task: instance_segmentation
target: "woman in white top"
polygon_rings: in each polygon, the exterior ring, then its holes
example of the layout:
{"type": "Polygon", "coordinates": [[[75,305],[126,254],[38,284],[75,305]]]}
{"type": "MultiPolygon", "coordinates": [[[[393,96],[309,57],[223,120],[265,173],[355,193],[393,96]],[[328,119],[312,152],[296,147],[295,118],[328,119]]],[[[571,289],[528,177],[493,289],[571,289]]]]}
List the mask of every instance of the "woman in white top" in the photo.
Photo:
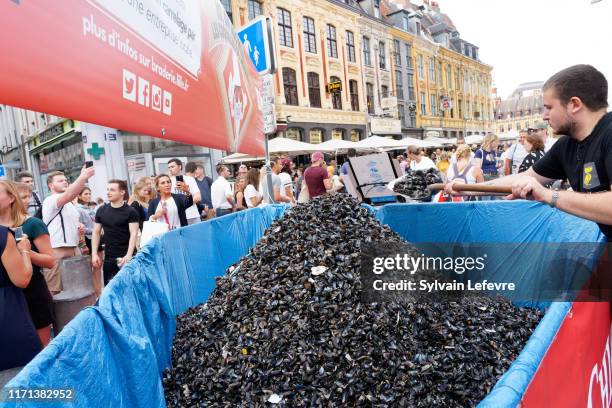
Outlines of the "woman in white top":
{"type": "Polygon", "coordinates": [[[262,193],[258,190],[260,175],[260,171],[252,167],[248,172],[246,178],[247,185],[244,191],[244,196],[248,208],[256,207],[261,204],[263,197],[262,193]]]}
{"type": "Polygon", "coordinates": [[[471,161],[472,150],[468,145],[464,144],[458,146],[456,153],[457,160],[455,163],[451,163],[447,171],[447,177],[449,182],[455,179],[461,179],[467,184],[471,184],[480,183],[484,181],[483,171],[471,161]]]}
{"type": "Polygon", "coordinates": [[[186,214],[186,209],[193,205],[193,200],[189,190],[187,183],[183,183],[183,188],[184,194],[172,194],[172,181],[168,175],[163,174],[156,177],[156,186],[159,196],[151,201],[149,205],[150,220],[168,224],[169,229],[176,229],[188,225],[186,214]]]}
{"type": "Polygon", "coordinates": [[[280,192],[281,196],[290,198],[290,203],[295,203],[295,199],[293,191],[293,183],[291,173],[291,167],[292,163],[291,159],[283,159],[281,163],[282,167],[279,177],[281,180],[281,187],[280,192]]]}

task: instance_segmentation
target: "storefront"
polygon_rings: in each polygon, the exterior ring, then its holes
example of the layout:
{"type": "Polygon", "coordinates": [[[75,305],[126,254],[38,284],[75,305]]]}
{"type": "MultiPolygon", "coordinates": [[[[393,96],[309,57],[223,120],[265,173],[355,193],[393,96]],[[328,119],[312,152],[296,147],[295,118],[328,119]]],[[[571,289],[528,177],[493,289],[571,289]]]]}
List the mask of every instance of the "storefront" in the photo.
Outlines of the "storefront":
{"type": "Polygon", "coordinates": [[[214,166],[222,157],[221,151],[127,132],[116,131],[104,134],[104,140],[92,146],[91,139],[88,144],[86,133],[90,135],[90,139],[94,137],[91,129],[97,126],[71,120],[64,120],[54,124],[42,131],[28,142],[29,152],[32,159],[32,169],[35,179],[36,190],[44,197],[48,196],[47,175],[54,171],[64,171],[70,183],[77,178],[86,160],[93,160],[96,166],[99,164],[103,167],[96,169],[96,175],[103,172],[105,176],[100,179],[96,186],[96,196],[104,196],[105,184],[110,178],[127,178],[130,188],[141,176],[152,176],[167,172],[167,161],[172,158],[178,158],[184,162],[194,161],[203,165],[207,175],[216,178],[214,166]],[[121,167],[115,167],[115,163],[121,163],[121,167]]]}
{"type": "Polygon", "coordinates": [[[361,125],[323,124],[325,123],[292,123],[288,124],[288,129],[280,134],[280,136],[303,142],[315,144],[321,143],[332,139],[352,141],[356,142],[365,138],[365,126],[361,125]]]}

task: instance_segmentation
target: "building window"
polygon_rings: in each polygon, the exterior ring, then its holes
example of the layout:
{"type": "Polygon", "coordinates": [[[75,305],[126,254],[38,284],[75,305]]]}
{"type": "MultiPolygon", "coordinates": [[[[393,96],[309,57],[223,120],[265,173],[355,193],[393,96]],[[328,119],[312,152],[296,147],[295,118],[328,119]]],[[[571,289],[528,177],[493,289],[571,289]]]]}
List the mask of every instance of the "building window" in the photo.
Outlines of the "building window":
{"type": "Polygon", "coordinates": [[[368,66],[371,66],[370,42],[369,38],[364,36],[363,39],[363,52],[364,64],[368,66]]]}
{"type": "Polygon", "coordinates": [[[451,105],[450,114],[451,118],[455,118],[455,112],[454,108],[455,106],[454,99],[451,98],[451,105]]]}
{"type": "Polygon", "coordinates": [[[452,89],[452,77],[451,66],[449,65],[448,64],[446,74],[447,78],[446,80],[448,89],[452,89]]]}
{"type": "Polygon", "coordinates": [[[302,139],[302,129],[298,128],[290,128],[285,131],[285,137],[296,141],[301,141],[302,139]]]}
{"type": "Polygon", "coordinates": [[[439,86],[444,86],[442,85],[443,77],[443,72],[442,65],[440,62],[438,65],[438,75],[437,77],[439,82],[439,86]]]}
{"type": "Polygon", "coordinates": [[[469,79],[467,75],[464,75],[464,91],[467,95],[469,92],[469,79]]]}
{"type": "Polygon", "coordinates": [[[385,43],[381,41],[379,43],[379,67],[382,69],[386,69],[386,56],[385,43]]]}
{"type": "Polygon", "coordinates": [[[336,33],[336,28],[332,25],[328,24],[327,27],[327,40],[328,56],[330,57],[337,58],[338,56],[337,46],[336,33]]]}
{"type": "Polygon", "coordinates": [[[334,140],[343,140],[344,136],[344,130],[342,129],[333,129],[331,133],[331,139],[334,140]]]}
{"type": "Polygon", "coordinates": [[[404,98],[403,89],[403,82],[402,73],[399,69],[395,71],[396,89],[396,95],[398,99],[402,99],[404,98]]]}
{"type": "Polygon", "coordinates": [[[413,68],[412,60],[411,56],[412,52],[412,49],[411,44],[407,44],[409,43],[405,44],[406,58],[406,66],[409,68],[413,68]]]}
{"type": "MultiPolygon", "coordinates": [[[[343,110],[342,109],[342,93],[340,92],[334,92],[331,94],[332,98],[332,103],[333,109],[343,110]]],[[[340,82],[340,78],[336,77],[337,76],[333,76],[331,77],[330,78],[330,82],[340,82]]]]}
{"type": "Polygon", "coordinates": [[[293,47],[292,31],[291,18],[291,13],[284,9],[278,8],[277,12],[278,24],[278,31],[279,41],[280,45],[288,47],[293,47]]]}
{"type": "Polygon", "coordinates": [[[309,133],[309,142],[313,144],[317,144],[322,142],[323,137],[323,133],[321,129],[311,129],[309,133]]]}
{"type": "Polygon", "coordinates": [[[366,96],[367,110],[369,114],[374,114],[374,97],[373,84],[371,83],[366,83],[366,96]]]}
{"type": "Polygon", "coordinates": [[[401,66],[401,54],[400,43],[398,40],[394,40],[394,62],[397,67],[401,66]]]}
{"type": "Polygon", "coordinates": [[[423,56],[420,54],[418,54],[417,59],[417,66],[419,78],[421,80],[425,79],[424,72],[424,67],[423,56]]]}
{"type": "Polygon", "coordinates": [[[381,17],[380,6],[380,0],[374,0],[374,17],[379,18],[381,17]]]}
{"type": "Polygon", "coordinates": [[[410,72],[407,76],[408,80],[408,100],[414,101],[415,100],[414,81],[414,75],[411,73],[410,72]]]}
{"type": "Polygon", "coordinates": [[[402,127],[406,127],[406,118],[405,116],[404,105],[399,104],[401,105],[398,105],[398,114],[401,124],[402,127]]]}
{"type": "Polygon", "coordinates": [[[455,89],[458,91],[462,90],[461,89],[461,85],[460,87],[461,81],[461,74],[459,69],[456,70],[455,79],[455,89]]]}
{"type": "Polygon", "coordinates": [[[317,52],[316,45],[316,40],[315,27],[314,20],[309,17],[304,17],[303,20],[304,30],[303,28],[304,40],[304,48],[306,52],[315,53],[317,52]]]}
{"type": "Polygon", "coordinates": [[[404,31],[408,32],[409,30],[409,18],[407,16],[403,16],[403,20],[402,21],[403,25],[402,26],[404,31]]]}
{"type": "Polygon", "coordinates": [[[352,111],[359,111],[359,105],[358,86],[358,82],[355,80],[350,80],[349,83],[350,94],[351,106],[352,111]]]}
{"type": "Polygon", "coordinates": [[[436,116],[437,114],[437,99],[436,95],[432,94],[431,96],[430,94],[430,111],[432,116],[436,116]]]}
{"type": "Polygon", "coordinates": [[[388,86],[384,85],[382,85],[381,88],[381,97],[384,98],[388,97],[389,95],[388,86]]]}
{"type": "Polygon", "coordinates": [[[416,21],[415,26],[416,24],[416,34],[417,36],[421,36],[421,25],[420,21],[416,21]]]}
{"type": "Polygon", "coordinates": [[[298,106],[298,99],[297,88],[296,73],[294,69],[288,68],[283,68],[282,70],[285,98],[286,104],[289,105],[298,106]]]}
{"type": "Polygon", "coordinates": [[[347,53],[347,57],[349,62],[356,62],[354,36],[353,32],[349,31],[346,31],[346,39],[347,53]]]}
{"type": "Polygon", "coordinates": [[[466,99],[466,107],[465,105],[466,111],[466,115],[468,119],[471,118],[471,112],[470,114],[471,106],[469,98],[467,101],[466,99]]]}
{"type": "Polygon", "coordinates": [[[309,96],[310,107],[315,108],[321,108],[321,97],[320,88],[319,75],[313,72],[309,72],[307,75],[308,88],[309,96]]]}
{"type": "Polygon", "coordinates": [[[233,17],[232,13],[231,0],[221,0],[221,4],[222,4],[231,22],[232,21],[233,23],[233,17]]]}
{"type": "Polygon", "coordinates": [[[356,129],[352,129],[350,133],[350,140],[353,142],[358,142],[361,138],[361,131],[356,129]]]}
{"type": "Polygon", "coordinates": [[[262,9],[262,3],[258,0],[248,0],[248,15],[250,20],[251,20],[263,14],[262,9]]]}
{"type": "Polygon", "coordinates": [[[430,57],[428,61],[429,73],[429,78],[430,82],[434,82],[436,81],[435,76],[435,70],[434,61],[432,57],[430,57]]]}
{"type": "Polygon", "coordinates": [[[425,116],[427,113],[426,104],[427,104],[425,92],[420,92],[420,101],[421,115],[425,116]]]}

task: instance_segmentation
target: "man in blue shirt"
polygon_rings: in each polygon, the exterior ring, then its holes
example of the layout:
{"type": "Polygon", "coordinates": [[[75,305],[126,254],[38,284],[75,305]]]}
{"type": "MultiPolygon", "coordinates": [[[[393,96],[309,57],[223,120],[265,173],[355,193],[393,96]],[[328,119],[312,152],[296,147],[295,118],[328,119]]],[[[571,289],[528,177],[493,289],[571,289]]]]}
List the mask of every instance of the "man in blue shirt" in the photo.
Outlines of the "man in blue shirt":
{"type": "MultiPolygon", "coordinates": [[[[348,175],[349,168],[350,164],[348,158],[343,164],[341,167],[340,173],[344,175],[348,175]]],[[[357,155],[356,150],[353,148],[349,148],[347,152],[347,154],[349,158],[356,157],[357,155]]]]}

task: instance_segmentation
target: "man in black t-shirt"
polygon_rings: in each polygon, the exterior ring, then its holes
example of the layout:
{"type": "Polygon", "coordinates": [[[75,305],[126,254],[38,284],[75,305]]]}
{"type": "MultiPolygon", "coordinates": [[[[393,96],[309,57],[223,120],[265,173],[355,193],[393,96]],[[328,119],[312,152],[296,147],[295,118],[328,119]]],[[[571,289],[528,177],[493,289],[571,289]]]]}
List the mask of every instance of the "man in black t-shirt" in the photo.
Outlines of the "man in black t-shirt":
{"type": "MultiPolygon", "coordinates": [[[[608,84],[603,74],[590,65],[576,65],[563,70],[552,76],[544,85],[543,90],[544,114],[543,119],[548,122],[556,135],[563,135],[533,167],[523,173],[497,179],[486,183],[491,185],[512,186],[512,194],[506,198],[512,199],[525,198],[545,203],[576,216],[596,222],[609,241],[612,240],[612,113],[607,113],[608,84]],[[556,179],[568,179],[573,191],[561,191],[545,188],[544,185],[556,179]]],[[[449,183],[445,190],[450,193],[456,193],[452,187],[454,183],[449,183]]]]}
{"type": "Polygon", "coordinates": [[[98,248],[102,229],[104,232],[105,242],[103,272],[105,286],[114,277],[122,266],[131,260],[135,250],[139,223],[139,217],[136,210],[125,202],[125,197],[127,190],[127,183],[122,180],[110,180],[107,186],[107,195],[109,203],[99,208],[96,213],[92,237],[92,264],[96,267],[100,267],[101,261],[98,255],[98,248]]]}

